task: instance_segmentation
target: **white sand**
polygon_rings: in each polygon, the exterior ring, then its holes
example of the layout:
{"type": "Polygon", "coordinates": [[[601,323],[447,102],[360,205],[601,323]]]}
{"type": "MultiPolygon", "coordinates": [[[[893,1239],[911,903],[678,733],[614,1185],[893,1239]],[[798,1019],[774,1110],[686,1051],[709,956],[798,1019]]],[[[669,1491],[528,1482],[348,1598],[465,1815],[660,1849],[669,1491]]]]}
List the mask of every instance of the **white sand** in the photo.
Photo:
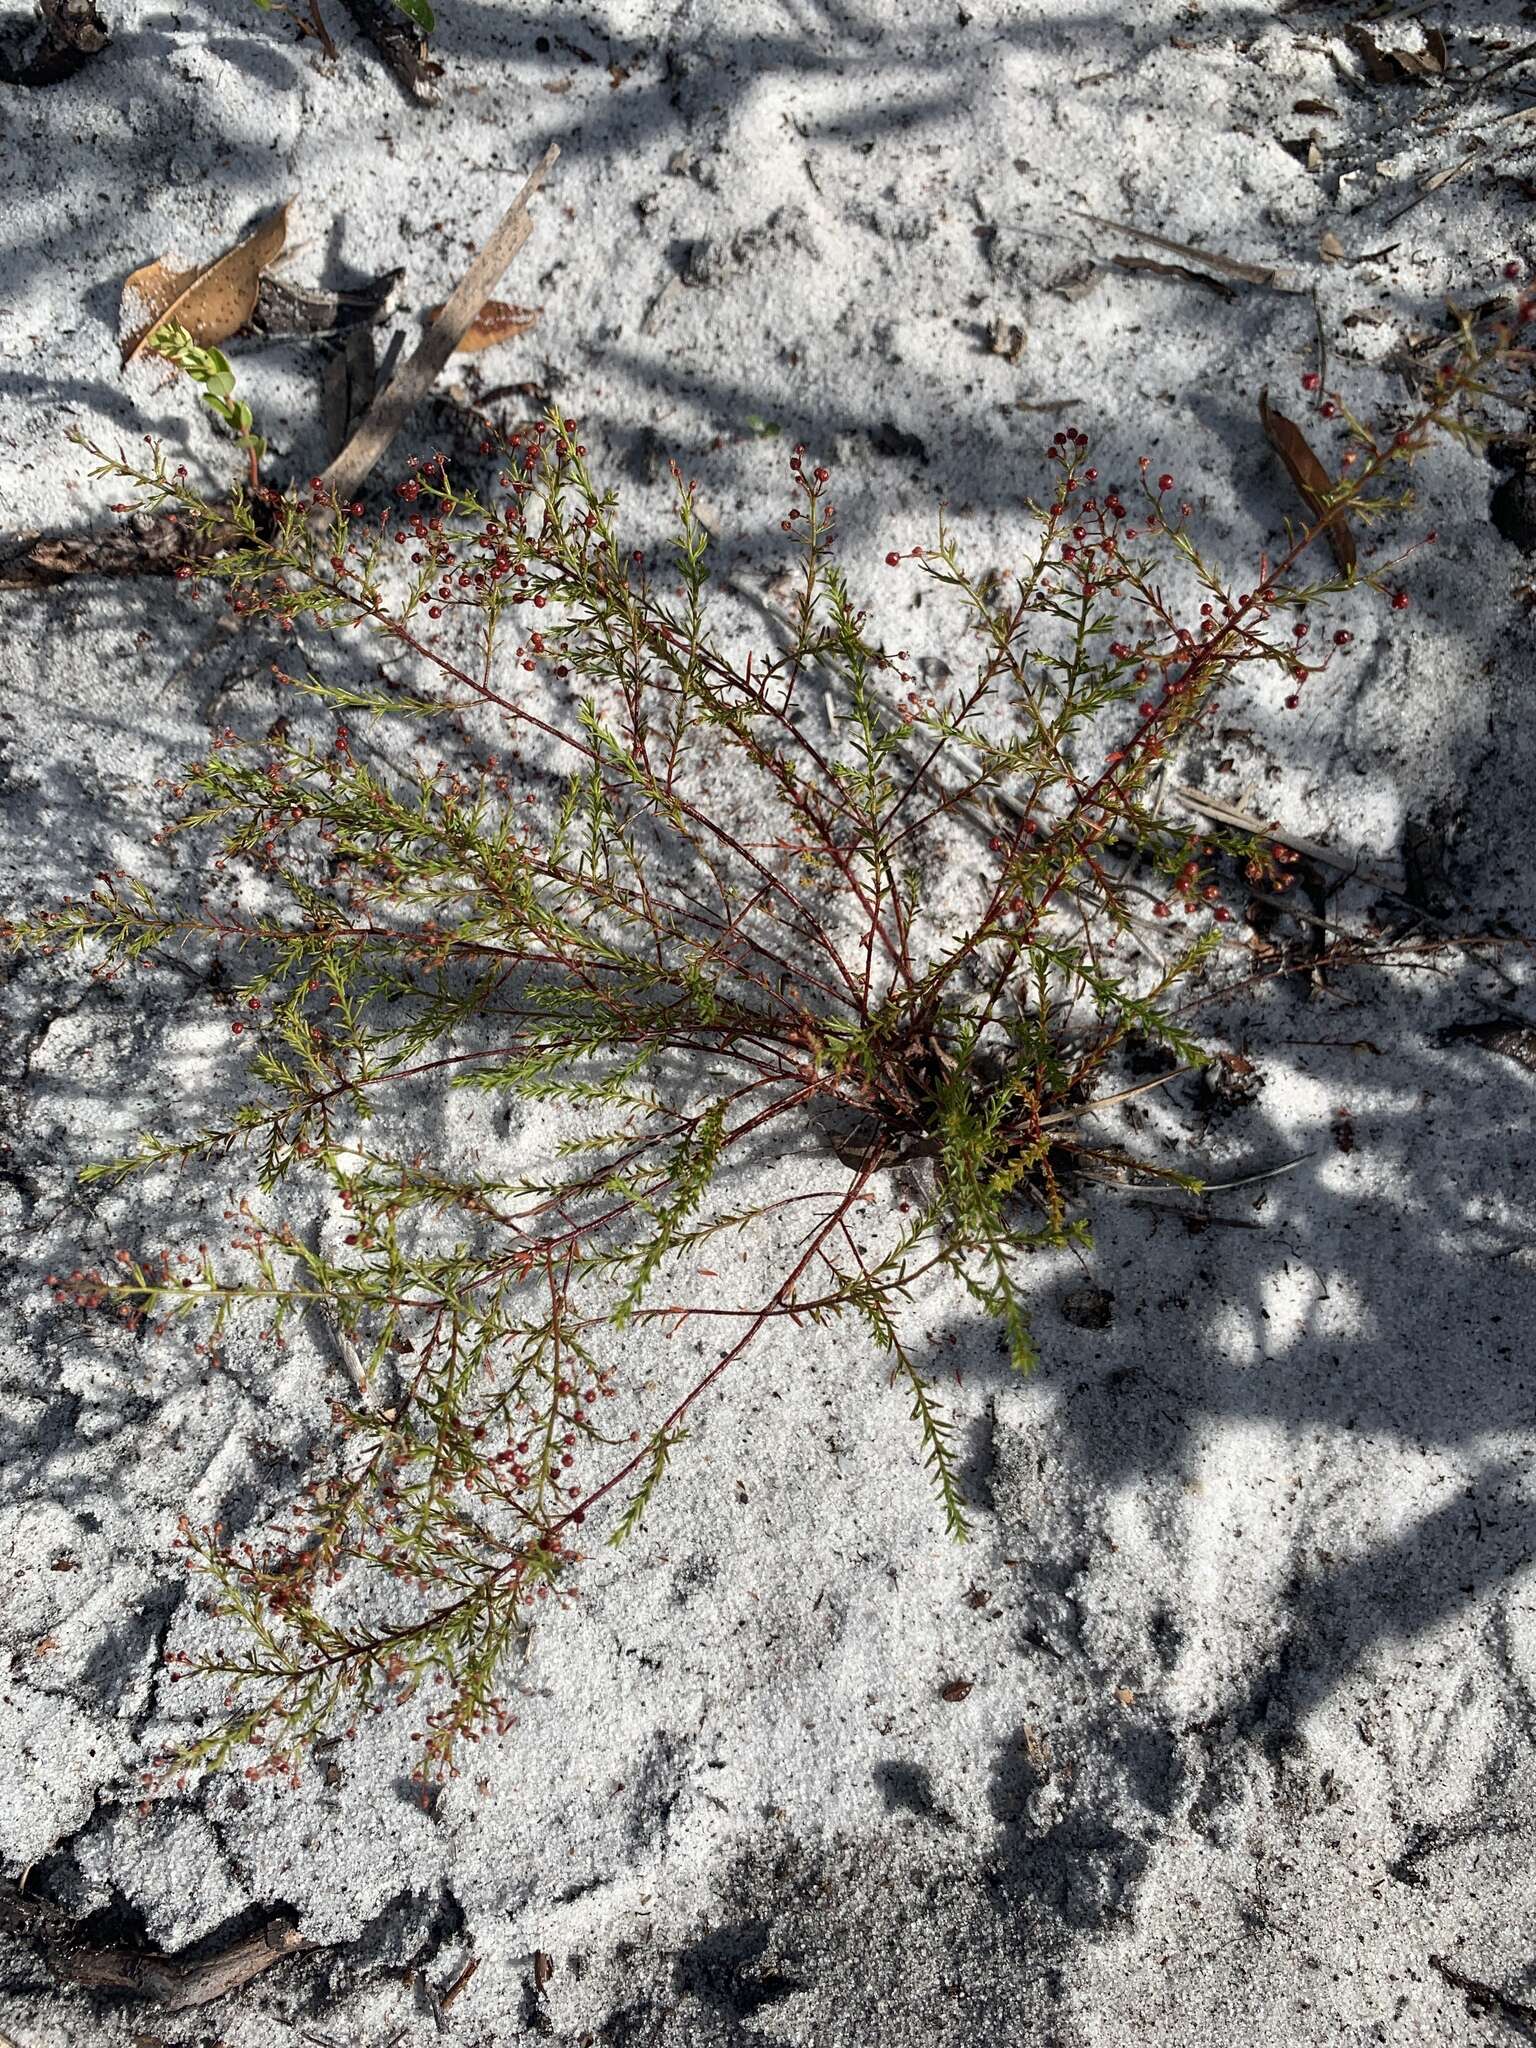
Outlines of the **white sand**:
{"type": "MultiPolygon", "coordinates": [[[[581,1602],[537,1632],[513,1733],[425,1815],[404,1786],[404,1721],[390,1721],[282,1794],[229,1777],[139,1811],[135,1774],[185,1723],[158,1659],[197,1619],[168,1543],[180,1509],[257,1523],[322,1425],[331,1364],[299,1340],[282,1370],[251,1346],[210,1377],[185,1343],[134,1343],[54,1309],[40,1274],[218,1212],[244,1185],[232,1171],[147,1217],[138,1197],[79,1194],[79,1164],[231,1082],[221,1013],[172,974],[104,988],[28,963],[5,982],[3,1059],[16,1086],[3,1204],[5,1506],[0,1831],[7,1875],[172,1949],[286,1906],[319,1950],[210,2012],[172,2020],[55,1991],[27,1948],[7,1955],[0,2028],[22,2048],[98,2040],[369,2043],[436,2037],[413,1961],[440,1987],[480,1957],[450,2022],[464,2042],[712,2043],[1491,2042],[1514,2037],[1430,1962],[1536,2005],[1536,1626],[1531,1585],[1533,1078],[1513,1061],[1437,1035],[1458,1020],[1536,1013],[1527,970],[1516,954],[1275,996],[1210,1020],[1264,1071],[1258,1105],[1208,1123],[1179,1090],[1150,1117],[1177,1162],[1222,1180],[1307,1155],[1298,1171],[1215,1200],[1254,1228],[1204,1232],[1105,1196],[1086,1277],[1114,1296],[1108,1329],[1078,1329],[1061,1312],[1082,1271],[1040,1262],[1041,1374],[1021,1385],[960,1300],[924,1303],[920,1345],[963,1418],[977,1541],[945,1542],[900,1399],[840,1332],[766,1342],[724,1385],[633,1545],[585,1567],[581,1602]],[[556,1968],[535,1999],[532,1952],[556,1968]]],[[[1462,96],[1459,83],[1536,37],[1519,0],[1461,0],[1422,12],[1452,33],[1449,87],[1370,86],[1333,5],[827,0],[617,0],[605,9],[441,0],[442,105],[409,108],[331,0],[335,72],[252,7],[110,0],[114,46],[67,86],[3,93],[9,246],[0,283],[0,491],[9,528],[97,520],[106,497],[61,433],[163,434],[220,474],[230,462],[182,386],[116,365],[119,280],[157,254],[206,258],[293,192],[295,278],[339,282],[404,263],[403,318],[442,298],[548,139],[565,150],[504,296],[546,308],[537,333],[474,366],[484,384],[536,377],[575,411],[639,525],[663,515],[665,452],[698,475],[750,592],[772,571],[787,438],[837,463],[851,575],[888,601],[884,549],[927,537],[946,494],[976,562],[1005,558],[1056,416],[1013,406],[1071,396],[1111,462],[1148,450],[1179,475],[1215,553],[1236,564],[1274,538],[1288,505],[1254,418],[1260,384],[1297,410],[1320,322],[1334,372],[1363,407],[1404,395],[1383,361],[1450,291],[1474,301],[1531,242],[1536,135],[1529,64],[1462,96]],[[1078,297],[1052,288],[1137,245],[1087,212],[1279,266],[1295,293],[1239,287],[1232,303],[1176,279],[1106,270],[1078,297]],[[1016,365],[984,350],[993,320],[1026,330],[1016,365]],[[1471,155],[1474,165],[1400,217],[1423,180],[1471,155]],[[1318,131],[1316,172],[1281,146],[1318,131]]],[[[1344,608],[1357,651],[1299,715],[1234,700],[1231,738],[1185,766],[1192,777],[1398,876],[1410,820],[1448,834],[1450,885],[1469,925],[1532,929],[1529,565],[1491,529],[1483,459],[1449,450],[1420,473],[1439,547],[1414,563],[1406,624],[1366,595],[1344,608]]],[[[259,729],[274,715],[266,647],[252,635],[191,663],[208,625],[155,583],[5,597],[0,745],[5,898],[40,901],[129,859],[158,814],[155,782],[224,723],[259,729]]],[[[238,362],[282,475],[322,463],[314,353],[290,347],[238,362]]],[[[1351,884],[1334,908],[1358,921],[1373,892],[1351,884]]]]}

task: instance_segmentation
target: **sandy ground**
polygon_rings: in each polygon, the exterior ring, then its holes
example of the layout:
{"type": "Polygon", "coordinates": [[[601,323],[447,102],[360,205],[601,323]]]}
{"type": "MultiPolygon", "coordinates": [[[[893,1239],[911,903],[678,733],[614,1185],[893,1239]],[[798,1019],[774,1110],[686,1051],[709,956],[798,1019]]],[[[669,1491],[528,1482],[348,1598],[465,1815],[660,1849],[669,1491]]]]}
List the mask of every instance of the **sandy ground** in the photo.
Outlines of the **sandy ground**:
{"type": "MultiPolygon", "coordinates": [[[[230,1085],[225,1027],[204,992],[170,974],[104,988],[35,962],[5,969],[2,1321],[0,1836],[6,1871],[106,1933],[181,1950],[289,1911],[314,1949],[207,2012],[171,2018],[58,1990],[23,1943],[0,1964],[0,2030],[21,2048],[103,2041],[369,2047],[437,2038],[427,1993],[479,1960],[447,2023],[464,2043],[1092,2044],[1105,2041],[1499,2043],[1536,2025],[1536,1619],[1532,1587],[1532,1072],[1451,1027],[1536,1014],[1519,950],[1226,1006],[1210,1029],[1260,1068],[1258,1099],[1222,1115],[1175,1088],[1142,1133],[1216,1181],[1302,1164],[1214,1199],[1209,1229],[1105,1196],[1086,1266],[1042,1260],[1035,1306],[1045,1365],[1023,1385],[959,1300],[924,1303],[921,1347],[962,1417],[977,1540],[945,1542],[901,1403],[857,1346],[814,1331],[763,1345],[715,1405],[632,1546],[587,1566],[581,1603],[539,1630],[516,1681],[519,1725],[426,1812],[404,1779],[399,1725],[310,1765],[297,1792],[225,1779],[139,1805],[144,1760],[189,1725],[159,1661],[197,1620],[168,1544],[180,1509],[258,1524],[321,1423],[332,1362],[299,1339],[283,1368],[237,1346],[217,1374],[175,1339],[141,1345],[54,1309],[42,1273],[218,1215],[244,1185],[230,1172],[160,1214],[74,1186],[83,1161],[230,1085]]],[[[181,386],[116,361],[120,279],[157,254],[208,257],[293,193],[292,277],[336,284],[404,264],[400,326],[443,297],[549,139],[565,150],[504,295],[545,308],[535,334],[445,380],[537,383],[578,413],[640,530],[663,516],[666,453],[699,476],[744,593],[773,575],[785,436],[837,463],[851,576],[883,596],[881,554],[926,536],[944,495],[975,556],[1005,558],[1062,402],[1119,462],[1148,448],[1178,474],[1217,555],[1251,558],[1288,509],[1254,416],[1259,386],[1295,396],[1318,350],[1361,405],[1402,400],[1390,357],[1452,291],[1472,301],[1535,258],[1536,71],[1500,64],[1536,40],[1519,0],[1458,0],[1378,29],[1406,51],[1449,33],[1445,81],[1372,83],[1332,4],[692,0],[570,7],[442,0],[438,107],[409,107],[332,0],[337,66],[253,7],[112,0],[113,46],[65,86],[1,90],[9,244],[0,260],[0,492],[7,529],[95,522],[106,497],[62,432],[161,433],[218,476],[229,461],[181,386]],[[1279,288],[1212,289],[1110,261],[1163,253],[1090,215],[1277,267],[1279,288]]],[[[1483,457],[1451,450],[1425,470],[1411,613],[1352,598],[1353,661],[1297,715],[1246,702],[1188,775],[1418,888],[1426,846],[1454,924],[1533,930],[1530,562],[1493,530],[1483,457]]],[[[7,901],[40,902],[128,859],[158,817],[154,783],[225,723],[260,728],[274,713],[263,642],[221,641],[161,583],[3,597],[0,857],[7,901]]],[[[287,346],[238,359],[281,474],[323,462],[316,351],[287,346]]],[[[1358,920],[1378,893],[1350,881],[1328,913],[1358,920]]]]}

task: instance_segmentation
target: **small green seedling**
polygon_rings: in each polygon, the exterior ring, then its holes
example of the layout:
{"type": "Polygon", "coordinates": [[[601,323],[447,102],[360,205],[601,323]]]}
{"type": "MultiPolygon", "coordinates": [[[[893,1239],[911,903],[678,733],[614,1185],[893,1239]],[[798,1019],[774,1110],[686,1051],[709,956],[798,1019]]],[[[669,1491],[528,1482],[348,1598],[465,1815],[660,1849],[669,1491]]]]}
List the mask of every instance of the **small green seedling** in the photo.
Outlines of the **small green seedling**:
{"type": "Polygon", "coordinates": [[[201,387],[204,401],[231,431],[248,454],[252,488],[259,486],[259,464],[266,451],[266,440],[255,432],[250,405],[234,397],[235,375],[222,350],[197,344],[189,332],[175,322],[163,323],[150,339],[149,348],[179,368],[201,387]]]}

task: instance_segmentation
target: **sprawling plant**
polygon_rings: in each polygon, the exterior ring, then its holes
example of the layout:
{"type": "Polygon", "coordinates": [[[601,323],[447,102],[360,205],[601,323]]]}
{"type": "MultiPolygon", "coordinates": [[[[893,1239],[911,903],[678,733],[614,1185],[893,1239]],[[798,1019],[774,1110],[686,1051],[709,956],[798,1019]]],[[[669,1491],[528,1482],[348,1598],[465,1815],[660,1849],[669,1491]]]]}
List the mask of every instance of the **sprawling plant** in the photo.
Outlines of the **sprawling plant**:
{"type": "Polygon", "coordinates": [[[60,1279],[64,1296],[109,1304],[130,1323],[249,1310],[276,1339],[301,1308],[327,1316],[354,1380],[296,1508],[262,1537],[183,1525],[182,1541],[239,1627],[229,1651],[182,1662],[227,1684],[229,1715],[184,1761],[220,1761],[245,1740],[286,1771],[306,1740],[424,1688],[418,1771],[435,1776],[503,1713],[497,1676],[534,1603],[566,1594],[582,1546],[636,1528],[702,1397],[765,1331],[840,1318],[858,1324],[908,1398],[945,1522],[966,1533],[947,1420],[904,1335],[907,1301],[943,1271],[1000,1327],[1018,1369],[1033,1364],[1025,1254],[1084,1240],[1072,1196],[1085,1175],[1158,1173],[1094,1133],[1095,1113],[1142,1088],[1122,1059],[1131,1040],[1181,1070],[1203,1059],[1173,997],[1220,941],[1223,858],[1284,889],[1294,857],[1256,837],[1194,838],[1160,807],[1164,765],[1241,680],[1270,675],[1291,704],[1349,645],[1313,629],[1318,601],[1354,578],[1300,579],[1311,543],[1407,502],[1398,473],[1441,428],[1457,434],[1487,361],[1471,328],[1395,432],[1349,420],[1345,468],[1276,557],[1232,587],[1196,551],[1174,481],[1142,461],[1135,489],[1101,479],[1084,433],[1067,427],[1044,452],[1054,484],[1015,567],[975,576],[949,530],[885,560],[953,605],[953,679],[932,690],[862,608],[837,562],[828,470],[790,458],[792,590],[749,653],[706,613],[709,550],[693,487],[676,472],[676,532],[664,571],[626,540],[615,501],[592,480],[575,422],[555,416],[501,445],[496,489],[473,490],[439,457],[416,462],[380,521],[311,491],[210,503],[161,459],[102,455],[100,470],[186,522],[192,570],[313,652],[282,667],[295,707],[258,740],[226,733],[176,781],[171,831],[214,840],[208,894],[185,899],[125,874],[11,931],[22,944],[96,949],[106,973],[170,950],[243,963],[232,1023],[256,1088],[234,1117],[88,1169],[96,1180],[250,1154],[258,1182],[228,1253],[117,1254],[116,1270],[60,1279]],[[455,1129],[463,1090],[515,1112],[493,1145],[455,1129]],[[872,1201],[880,1175],[915,1156],[927,1164],[911,1200],[872,1201]],[[712,1339],[702,1365],[638,1335],[653,1326],[712,1339]],[[753,1260],[715,1258],[747,1234],[753,1260]]]}

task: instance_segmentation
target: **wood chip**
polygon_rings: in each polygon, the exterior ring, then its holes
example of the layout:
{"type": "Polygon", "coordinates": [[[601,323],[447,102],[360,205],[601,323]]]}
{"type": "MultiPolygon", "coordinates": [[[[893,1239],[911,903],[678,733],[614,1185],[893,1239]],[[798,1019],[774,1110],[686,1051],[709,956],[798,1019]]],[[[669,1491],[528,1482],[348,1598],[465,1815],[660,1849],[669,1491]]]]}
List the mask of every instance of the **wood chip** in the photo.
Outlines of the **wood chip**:
{"type": "Polygon", "coordinates": [[[370,327],[358,327],[346,335],[341,344],[328,353],[322,377],[322,415],[328,451],[333,458],[345,447],[372,403],[378,388],[378,369],[375,337],[370,327]]]}
{"type": "Polygon", "coordinates": [[[1000,316],[993,319],[987,331],[987,350],[989,354],[1000,357],[1011,363],[1017,363],[1025,346],[1026,336],[1022,326],[1007,322],[1000,316]]]}
{"type": "Polygon", "coordinates": [[[405,273],[398,267],[354,287],[329,290],[300,287],[265,273],[258,282],[256,304],[240,339],[326,338],[378,323],[388,314],[405,273]]]}

